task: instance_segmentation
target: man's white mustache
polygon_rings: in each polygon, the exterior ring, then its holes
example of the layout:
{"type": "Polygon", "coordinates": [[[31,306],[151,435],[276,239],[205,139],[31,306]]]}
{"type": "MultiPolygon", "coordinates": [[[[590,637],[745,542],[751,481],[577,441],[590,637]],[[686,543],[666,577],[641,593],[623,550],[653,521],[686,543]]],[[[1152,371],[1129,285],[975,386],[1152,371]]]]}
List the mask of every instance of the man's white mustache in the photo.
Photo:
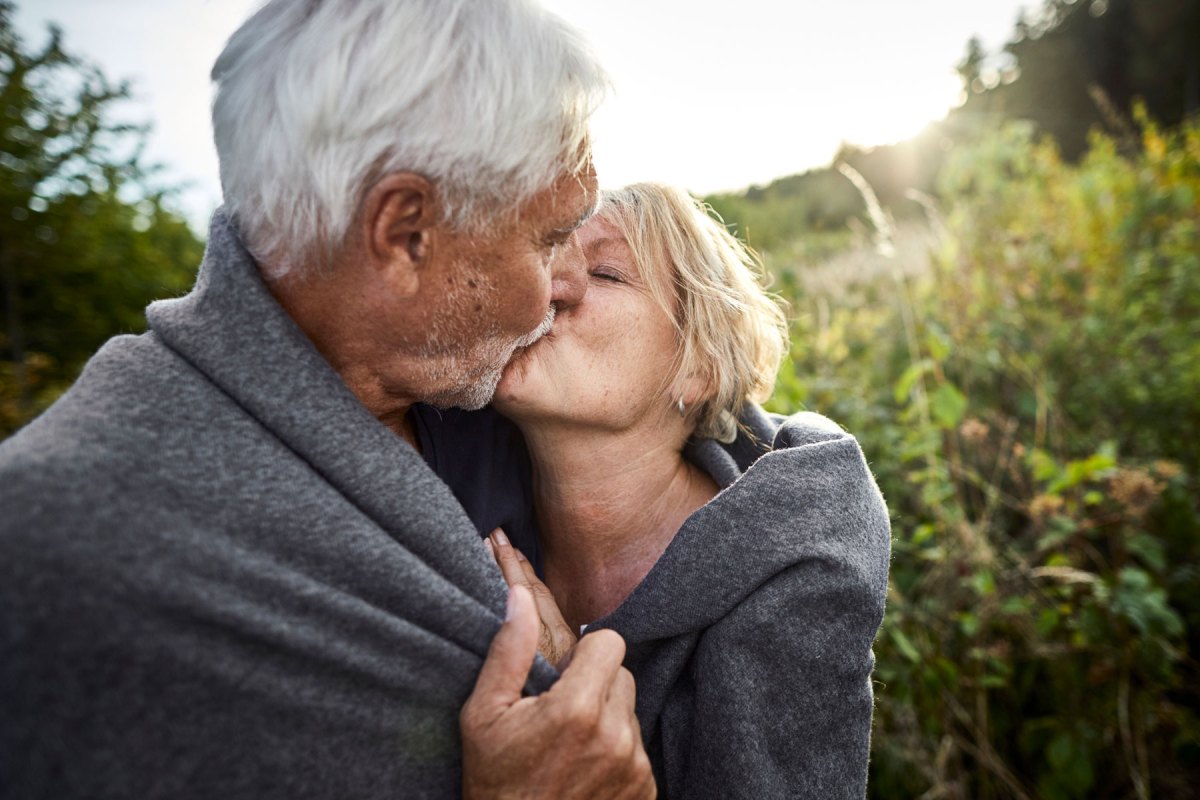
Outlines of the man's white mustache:
{"type": "Polygon", "coordinates": [[[548,309],[546,316],[540,325],[533,331],[517,341],[517,347],[528,347],[548,333],[551,329],[556,315],[556,308],[552,304],[548,309]]]}

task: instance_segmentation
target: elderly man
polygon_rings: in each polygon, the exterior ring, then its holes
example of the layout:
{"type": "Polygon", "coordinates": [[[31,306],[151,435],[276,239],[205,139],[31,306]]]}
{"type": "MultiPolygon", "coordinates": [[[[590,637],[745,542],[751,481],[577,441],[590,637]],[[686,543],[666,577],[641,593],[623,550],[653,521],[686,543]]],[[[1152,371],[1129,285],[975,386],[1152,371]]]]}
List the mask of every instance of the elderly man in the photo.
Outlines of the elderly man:
{"type": "Polygon", "coordinates": [[[473,408],[486,404],[511,353],[549,329],[556,306],[578,302],[586,282],[573,232],[595,204],[585,124],[604,81],[600,70],[560,21],[519,0],[272,0],[234,34],[215,66],[214,126],[226,204],[214,219],[196,287],[188,296],[148,308],[149,333],[112,339],[90,362],[75,386],[45,414],[0,447],[0,796],[28,798],[648,797],[655,791],[633,712],[633,679],[620,667],[624,643],[609,631],[584,638],[561,676],[535,653],[539,625],[528,592],[506,592],[465,514],[416,451],[408,411],[416,401],[473,408]]]}

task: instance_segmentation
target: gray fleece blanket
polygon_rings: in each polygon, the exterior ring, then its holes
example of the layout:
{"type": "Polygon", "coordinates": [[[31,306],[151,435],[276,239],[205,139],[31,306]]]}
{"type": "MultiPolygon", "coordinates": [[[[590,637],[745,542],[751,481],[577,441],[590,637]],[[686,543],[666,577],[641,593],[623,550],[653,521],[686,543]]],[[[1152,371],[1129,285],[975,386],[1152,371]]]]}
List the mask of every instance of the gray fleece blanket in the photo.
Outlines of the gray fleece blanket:
{"type": "MultiPolygon", "coordinates": [[[[14,798],[359,798],[454,797],[461,791],[457,717],[503,614],[505,587],[458,504],[416,452],[372,418],[269,294],[226,219],[216,215],[196,289],[183,298],[148,308],[149,333],[115,338],[95,355],[74,387],[44,415],[0,446],[0,794],[14,798]]],[[[539,658],[530,679],[534,691],[550,685],[556,673],[539,658]]]]}
{"type": "Polygon", "coordinates": [[[890,553],[890,527],[887,509],[855,439],[825,417],[806,412],[783,420],[750,407],[743,421],[749,430],[727,449],[710,440],[691,444],[686,455],[709,472],[722,488],[721,494],[690,517],[644,580],[614,612],[588,627],[589,631],[605,627],[621,632],[628,644],[626,664],[638,680],[637,712],[662,795],[668,798],[860,798],[865,797],[873,705],[873,641],[883,617],[890,553]]]}
{"type": "MultiPolygon", "coordinates": [[[[865,794],[872,714],[872,643],[883,615],[890,547],[888,512],[856,441],[828,419],[808,412],[784,419],[752,406],[743,415],[744,432],[728,447],[707,439],[690,444],[684,454],[713,477],[723,491],[687,520],[654,567],[619,608],[587,629],[614,628],[629,644],[626,663],[638,682],[637,711],[661,793],[666,798],[861,798],[865,794]]],[[[493,410],[425,420],[438,471],[465,504],[481,533],[502,525],[536,565],[539,561],[538,533],[529,515],[513,514],[511,497],[532,499],[530,466],[517,430],[493,410]]]]}

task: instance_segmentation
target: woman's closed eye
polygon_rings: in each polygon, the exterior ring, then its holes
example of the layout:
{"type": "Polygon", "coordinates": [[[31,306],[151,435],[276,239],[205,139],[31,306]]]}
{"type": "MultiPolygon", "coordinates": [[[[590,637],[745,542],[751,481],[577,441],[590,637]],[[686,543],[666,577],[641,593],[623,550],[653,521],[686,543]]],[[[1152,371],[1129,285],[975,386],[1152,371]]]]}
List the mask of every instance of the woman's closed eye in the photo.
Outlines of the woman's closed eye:
{"type": "Polygon", "coordinates": [[[623,275],[613,268],[602,265],[593,269],[591,273],[592,277],[604,281],[616,283],[625,283],[626,281],[623,275]]]}

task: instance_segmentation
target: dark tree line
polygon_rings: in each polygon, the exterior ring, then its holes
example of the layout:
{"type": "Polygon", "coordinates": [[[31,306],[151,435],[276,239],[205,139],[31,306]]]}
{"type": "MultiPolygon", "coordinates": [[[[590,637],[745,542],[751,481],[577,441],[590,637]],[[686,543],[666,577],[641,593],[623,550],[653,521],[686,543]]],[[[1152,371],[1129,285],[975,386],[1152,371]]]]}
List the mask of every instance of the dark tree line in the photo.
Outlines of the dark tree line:
{"type": "Polygon", "coordinates": [[[959,70],[968,94],[966,102],[949,117],[953,125],[988,125],[999,119],[1016,118],[1029,120],[1055,139],[1066,158],[1076,158],[1086,150],[1088,131],[1098,128],[1120,135],[1137,101],[1142,103],[1151,118],[1170,127],[1200,110],[1200,0],[1048,0],[1039,14],[1023,16],[1017,23],[1014,36],[1004,49],[1007,65],[989,66],[989,59],[973,41],[959,70]]]}

